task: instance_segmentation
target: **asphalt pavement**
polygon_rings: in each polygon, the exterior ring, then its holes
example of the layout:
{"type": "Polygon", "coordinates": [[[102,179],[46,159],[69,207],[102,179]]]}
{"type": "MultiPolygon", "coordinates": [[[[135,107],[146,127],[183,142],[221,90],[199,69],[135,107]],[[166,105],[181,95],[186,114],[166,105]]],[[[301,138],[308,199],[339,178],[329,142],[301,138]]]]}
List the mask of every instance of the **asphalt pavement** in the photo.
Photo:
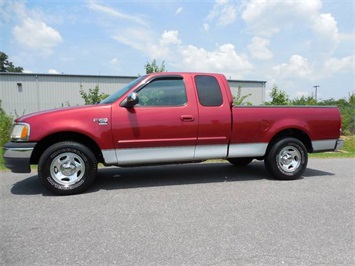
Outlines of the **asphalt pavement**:
{"type": "Polygon", "coordinates": [[[40,185],[37,174],[16,174],[6,171],[0,172],[0,265],[288,265],[355,265],[355,159],[311,159],[303,178],[293,181],[276,181],[267,173],[262,162],[255,161],[245,168],[237,168],[227,163],[218,163],[128,168],[100,168],[97,180],[89,191],[80,195],[68,196],[54,196],[40,185]]]}

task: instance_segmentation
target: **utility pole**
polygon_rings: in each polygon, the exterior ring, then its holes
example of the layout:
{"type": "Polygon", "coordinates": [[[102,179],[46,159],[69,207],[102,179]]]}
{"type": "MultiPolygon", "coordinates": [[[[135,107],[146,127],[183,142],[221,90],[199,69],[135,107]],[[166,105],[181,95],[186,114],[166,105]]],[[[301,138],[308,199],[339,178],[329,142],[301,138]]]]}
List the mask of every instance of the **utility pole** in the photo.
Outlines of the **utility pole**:
{"type": "Polygon", "coordinates": [[[320,86],[319,85],[315,85],[313,86],[315,89],[315,102],[317,102],[317,91],[320,86]]]}

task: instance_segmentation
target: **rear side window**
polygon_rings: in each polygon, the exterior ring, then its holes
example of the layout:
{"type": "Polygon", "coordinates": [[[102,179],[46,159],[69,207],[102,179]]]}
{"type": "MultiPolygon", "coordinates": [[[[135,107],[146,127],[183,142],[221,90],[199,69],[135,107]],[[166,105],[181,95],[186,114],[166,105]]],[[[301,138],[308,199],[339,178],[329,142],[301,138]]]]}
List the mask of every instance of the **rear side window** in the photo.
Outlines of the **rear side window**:
{"type": "Polygon", "coordinates": [[[215,77],[211,76],[196,76],[195,79],[199,100],[200,104],[204,106],[221,106],[223,102],[223,100],[220,88],[218,82],[215,77]]]}

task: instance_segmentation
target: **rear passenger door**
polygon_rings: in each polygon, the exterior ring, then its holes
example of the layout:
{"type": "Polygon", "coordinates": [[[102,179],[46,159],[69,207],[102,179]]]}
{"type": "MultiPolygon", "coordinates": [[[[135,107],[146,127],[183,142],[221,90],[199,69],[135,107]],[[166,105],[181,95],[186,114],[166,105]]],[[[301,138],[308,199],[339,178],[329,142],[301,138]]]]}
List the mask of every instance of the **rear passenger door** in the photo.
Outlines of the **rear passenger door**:
{"type": "Polygon", "coordinates": [[[197,144],[195,154],[195,160],[214,158],[222,158],[227,156],[229,139],[231,134],[231,124],[232,120],[231,111],[231,103],[228,102],[228,98],[225,91],[225,88],[222,89],[219,81],[215,76],[209,75],[195,75],[194,80],[196,88],[198,100],[199,118],[199,124],[197,136],[197,144]]]}

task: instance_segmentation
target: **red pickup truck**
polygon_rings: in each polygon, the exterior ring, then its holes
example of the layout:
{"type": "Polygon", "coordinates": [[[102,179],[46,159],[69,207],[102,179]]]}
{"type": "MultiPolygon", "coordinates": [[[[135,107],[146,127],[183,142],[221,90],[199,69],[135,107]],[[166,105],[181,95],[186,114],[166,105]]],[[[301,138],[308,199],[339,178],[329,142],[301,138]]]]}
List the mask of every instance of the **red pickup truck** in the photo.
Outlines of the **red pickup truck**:
{"type": "Polygon", "coordinates": [[[235,165],[244,166],[249,164],[253,159],[264,160],[267,170],[275,177],[281,179],[296,179],[302,175],[307,165],[308,153],[337,150],[340,146],[341,120],[339,109],[332,107],[294,107],[234,106],[231,92],[225,77],[220,74],[190,73],[171,73],[165,72],[152,74],[140,77],[96,105],[51,110],[23,116],[15,120],[11,135],[11,141],[4,145],[4,158],[6,167],[17,173],[29,173],[31,164],[38,164],[38,176],[43,185],[56,194],[74,194],[82,192],[90,186],[95,179],[98,163],[108,166],[135,166],[159,164],[197,162],[209,159],[225,159],[235,165]]]}

